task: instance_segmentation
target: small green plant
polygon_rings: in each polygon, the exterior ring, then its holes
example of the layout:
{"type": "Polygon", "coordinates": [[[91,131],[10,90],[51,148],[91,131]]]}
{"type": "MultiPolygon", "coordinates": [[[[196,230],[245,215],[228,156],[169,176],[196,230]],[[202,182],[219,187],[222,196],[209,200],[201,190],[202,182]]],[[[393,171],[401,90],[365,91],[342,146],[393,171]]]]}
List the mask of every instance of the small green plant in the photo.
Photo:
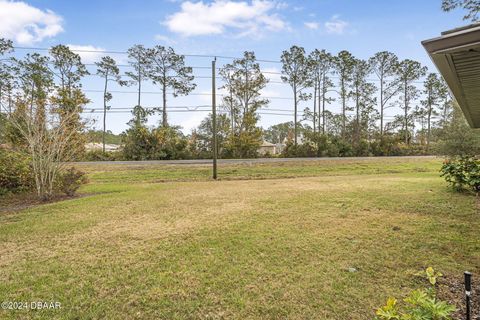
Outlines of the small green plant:
{"type": "Polygon", "coordinates": [[[0,148],[0,195],[10,193],[14,193],[26,191],[32,189],[34,182],[30,162],[30,158],[23,153],[6,150],[0,148]]]}
{"type": "Polygon", "coordinates": [[[69,196],[74,196],[76,192],[82,184],[88,183],[88,180],[84,172],[77,169],[73,167],[71,167],[57,177],[57,184],[58,190],[64,193],[69,196]]]}
{"type": "Polygon", "coordinates": [[[459,191],[467,189],[467,190],[471,190],[478,194],[480,191],[480,160],[472,156],[463,156],[445,160],[443,165],[441,169],[441,175],[455,190],[459,191]]]}
{"type": "Polygon", "coordinates": [[[432,286],[434,288],[435,288],[437,281],[437,279],[443,276],[444,275],[440,272],[436,271],[431,267],[428,267],[427,269],[420,272],[415,275],[420,276],[426,278],[432,286]]]}
{"type": "Polygon", "coordinates": [[[421,289],[413,290],[403,301],[406,303],[402,306],[397,305],[397,299],[393,298],[388,298],[386,305],[376,310],[376,320],[448,320],[452,319],[451,315],[456,309],[454,306],[440,300],[436,296],[436,289],[437,279],[443,275],[439,272],[436,272],[431,266],[417,275],[423,276],[428,280],[430,287],[426,289],[421,289]]]}

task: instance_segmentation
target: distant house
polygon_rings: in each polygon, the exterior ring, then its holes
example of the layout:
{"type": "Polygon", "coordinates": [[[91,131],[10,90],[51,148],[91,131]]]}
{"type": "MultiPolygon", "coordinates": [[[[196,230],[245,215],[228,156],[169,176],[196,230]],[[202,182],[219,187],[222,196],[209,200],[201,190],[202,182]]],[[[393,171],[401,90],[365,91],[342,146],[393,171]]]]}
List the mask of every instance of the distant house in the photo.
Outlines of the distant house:
{"type": "Polygon", "coordinates": [[[268,154],[273,155],[277,154],[277,148],[275,144],[265,141],[263,141],[263,142],[257,151],[259,154],[260,155],[266,155],[268,154]]]}
{"type": "MultiPolygon", "coordinates": [[[[294,135],[285,137],[282,144],[285,146],[290,143],[294,144],[294,140],[293,136],[294,135]]],[[[297,138],[297,144],[299,145],[303,145],[306,141],[303,134],[301,133],[300,133],[297,138]]]]}
{"type": "Polygon", "coordinates": [[[286,146],[286,144],[284,143],[277,143],[276,146],[276,152],[277,154],[281,154],[285,148],[286,146]]]}
{"type": "MultiPolygon", "coordinates": [[[[86,145],[85,143],[85,148],[87,151],[102,150],[103,150],[103,144],[101,143],[87,143],[86,145]]],[[[105,151],[116,151],[118,150],[120,146],[119,145],[111,144],[105,144],[105,151]]]]}

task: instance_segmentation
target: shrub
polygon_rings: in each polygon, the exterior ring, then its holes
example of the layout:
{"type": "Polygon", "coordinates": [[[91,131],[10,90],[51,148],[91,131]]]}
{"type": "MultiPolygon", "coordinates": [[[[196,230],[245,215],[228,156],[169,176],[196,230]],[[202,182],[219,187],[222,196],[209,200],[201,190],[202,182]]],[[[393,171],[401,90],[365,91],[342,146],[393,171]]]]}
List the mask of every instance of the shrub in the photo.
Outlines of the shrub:
{"type": "Polygon", "coordinates": [[[480,161],[472,156],[462,156],[454,158],[445,160],[441,169],[441,176],[444,177],[448,184],[458,191],[465,190],[471,190],[477,193],[480,192],[480,161]]]}
{"type": "Polygon", "coordinates": [[[181,131],[176,127],[162,127],[154,129],[151,129],[145,126],[136,126],[127,130],[123,137],[122,142],[123,156],[125,160],[160,160],[181,159],[185,159],[189,158],[187,149],[188,141],[181,131]]]}
{"type": "Polygon", "coordinates": [[[397,299],[393,298],[388,298],[386,305],[376,310],[376,320],[421,320],[425,319],[440,320],[448,320],[452,319],[451,315],[456,309],[454,306],[447,303],[436,298],[436,289],[437,278],[442,276],[442,274],[435,271],[433,268],[429,267],[421,275],[426,277],[430,286],[428,289],[420,289],[414,290],[403,300],[405,304],[401,306],[397,304],[397,299]]]}
{"type": "Polygon", "coordinates": [[[10,192],[15,193],[29,190],[33,187],[34,183],[29,157],[22,153],[6,150],[0,148],[0,195],[2,195],[10,192]]]}
{"type": "Polygon", "coordinates": [[[62,192],[69,196],[73,196],[83,183],[84,184],[88,182],[87,178],[84,172],[77,169],[73,167],[71,167],[64,172],[63,172],[57,176],[57,189],[62,192]]]}
{"type": "Polygon", "coordinates": [[[282,152],[282,156],[285,157],[313,157],[317,155],[317,153],[314,146],[311,142],[306,142],[301,144],[297,144],[297,146],[294,145],[293,141],[288,141],[285,147],[282,152]]]}

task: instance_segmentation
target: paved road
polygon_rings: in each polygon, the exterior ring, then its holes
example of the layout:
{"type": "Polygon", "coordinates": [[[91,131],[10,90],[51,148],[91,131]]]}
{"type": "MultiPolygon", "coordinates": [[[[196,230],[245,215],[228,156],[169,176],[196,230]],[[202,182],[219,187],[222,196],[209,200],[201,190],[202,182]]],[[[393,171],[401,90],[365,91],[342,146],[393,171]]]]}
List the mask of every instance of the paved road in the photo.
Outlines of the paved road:
{"type": "MultiPolygon", "coordinates": [[[[266,158],[244,159],[219,159],[217,164],[247,164],[270,163],[286,162],[307,161],[326,161],[331,160],[340,161],[363,160],[388,159],[434,159],[436,156],[397,156],[393,157],[334,157],[312,158],[266,158]]],[[[83,165],[205,165],[213,163],[211,159],[202,159],[200,160],[162,160],[140,161],[106,161],[84,162],[77,162],[74,164],[83,165]]]]}

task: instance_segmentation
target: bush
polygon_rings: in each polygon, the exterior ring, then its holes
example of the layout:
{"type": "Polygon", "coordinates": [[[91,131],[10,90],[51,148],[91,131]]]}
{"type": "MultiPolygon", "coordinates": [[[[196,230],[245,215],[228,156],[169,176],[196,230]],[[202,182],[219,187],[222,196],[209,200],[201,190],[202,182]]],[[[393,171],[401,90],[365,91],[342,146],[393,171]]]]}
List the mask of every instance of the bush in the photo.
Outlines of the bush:
{"type": "Polygon", "coordinates": [[[127,130],[122,139],[123,156],[125,160],[160,160],[183,159],[188,159],[189,157],[187,146],[188,146],[188,141],[181,131],[176,127],[162,127],[154,129],[147,128],[146,126],[136,126],[127,130]]]}
{"type": "Polygon", "coordinates": [[[306,142],[301,144],[297,144],[297,146],[294,145],[293,141],[288,141],[285,147],[281,153],[282,157],[314,157],[318,154],[317,153],[314,146],[310,142],[306,142]]]}
{"type": "Polygon", "coordinates": [[[454,306],[447,303],[436,298],[436,288],[437,278],[442,276],[442,274],[434,271],[436,270],[430,267],[420,274],[427,277],[430,287],[427,289],[419,289],[412,291],[403,301],[406,303],[402,306],[397,305],[397,299],[393,298],[388,298],[386,305],[380,308],[376,312],[376,320],[421,320],[425,319],[440,320],[448,320],[452,319],[451,315],[456,309],[454,306]]]}
{"type": "Polygon", "coordinates": [[[480,161],[472,156],[461,156],[445,160],[441,169],[441,176],[445,178],[449,185],[458,191],[466,190],[470,190],[476,193],[480,192],[480,161]]]}
{"type": "Polygon", "coordinates": [[[30,190],[34,185],[33,176],[30,164],[30,158],[23,153],[6,150],[0,148],[0,195],[2,195],[10,192],[15,193],[30,190]]]}
{"type": "Polygon", "coordinates": [[[62,173],[57,176],[57,189],[62,192],[69,196],[74,196],[76,192],[82,184],[86,184],[88,181],[86,176],[84,172],[77,169],[73,167],[71,167],[62,173]]]}

